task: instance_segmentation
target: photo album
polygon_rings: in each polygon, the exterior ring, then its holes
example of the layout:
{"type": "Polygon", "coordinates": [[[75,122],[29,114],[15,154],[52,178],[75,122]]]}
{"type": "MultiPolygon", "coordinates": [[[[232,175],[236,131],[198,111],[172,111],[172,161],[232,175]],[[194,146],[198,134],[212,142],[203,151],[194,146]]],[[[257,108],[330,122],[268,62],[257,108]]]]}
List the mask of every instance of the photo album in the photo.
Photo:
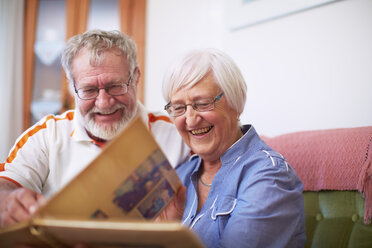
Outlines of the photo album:
{"type": "Polygon", "coordinates": [[[12,247],[17,244],[38,245],[42,247],[69,247],[78,242],[82,242],[92,247],[203,247],[198,238],[187,228],[178,223],[171,222],[161,223],[152,221],[160,214],[173,198],[181,185],[179,177],[150,133],[141,119],[137,117],[114,139],[106,145],[101,153],[81,172],[62,189],[49,199],[47,203],[36,212],[31,220],[8,227],[0,229],[0,247],[12,247]]]}

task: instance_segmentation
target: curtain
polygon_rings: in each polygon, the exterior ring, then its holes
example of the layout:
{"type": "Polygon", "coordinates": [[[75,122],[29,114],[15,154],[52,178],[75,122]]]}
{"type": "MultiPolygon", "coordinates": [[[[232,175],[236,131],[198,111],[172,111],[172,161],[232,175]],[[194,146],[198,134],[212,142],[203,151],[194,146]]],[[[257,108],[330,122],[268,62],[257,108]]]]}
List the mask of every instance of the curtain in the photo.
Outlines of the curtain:
{"type": "MultiPolygon", "coordinates": [[[[78,0],[80,1],[72,0],[66,0],[66,40],[70,39],[73,36],[85,32],[87,29],[88,16],[89,12],[90,0],[78,0]]],[[[68,88],[69,86],[66,78],[63,72],[61,88],[62,94],[62,106],[61,113],[69,109],[74,109],[74,99],[71,95],[68,88]]]]}
{"type": "Polygon", "coordinates": [[[0,101],[0,161],[3,162],[6,158],[11,147],[14,143],[17,137],[21,134],[23,126],[22,112],[23,102],[23,35],[24,7],[25,3],[24,0],[1,0],[0,3],[0,90],[1,94],[0,101]]]}
{"type": "Polygon", "coordinates": [[[146,10],[147,0],[118,0],[119,13],[120,19],[120,25],[121,31],[132,37],[135,41],[137,45],[138,53],[138,62],[141,73],[141,76],[139,82],[137,96],[138,94],[138,99],[144,103],[144,92],[145,60],[145,49],[146,27],[146,10]]]}
{"type": "Polygon", "coordinates": [[[24,42],[23,46],[24,50],[23,54],[24,58],[23,65],[23,120],[23,130],[27,129],[31,123],[31,107],[33,88],[35,61],[34,47],[36,32],[36,24],[38,8],[38,0],[25,0],[25,9],[24,14],[25,18],[24,22],[24,36],[23,40],[24,42]]]}

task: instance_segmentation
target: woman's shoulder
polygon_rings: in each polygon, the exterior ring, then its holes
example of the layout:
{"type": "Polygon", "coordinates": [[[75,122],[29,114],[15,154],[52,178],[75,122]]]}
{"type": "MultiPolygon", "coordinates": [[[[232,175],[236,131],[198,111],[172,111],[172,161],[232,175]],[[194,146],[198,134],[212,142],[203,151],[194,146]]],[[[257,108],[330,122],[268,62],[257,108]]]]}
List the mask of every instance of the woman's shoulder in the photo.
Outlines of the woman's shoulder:
{"type": "Polygon", "coordinates": [[[277,187],[292,188],[297,188],[302,190],[302,184],[295,171],[281,154],[269,148],[267,149],[262,149],[258,150],[251,156],[246,158],[246,160],[242,159],[241,166],[241,171],[240,178],[242,178],[239,184],[247,185],[248,188],[253,185],[254,185],[266,188],[266,187],[270,188],[274,183],[277,187]]]}

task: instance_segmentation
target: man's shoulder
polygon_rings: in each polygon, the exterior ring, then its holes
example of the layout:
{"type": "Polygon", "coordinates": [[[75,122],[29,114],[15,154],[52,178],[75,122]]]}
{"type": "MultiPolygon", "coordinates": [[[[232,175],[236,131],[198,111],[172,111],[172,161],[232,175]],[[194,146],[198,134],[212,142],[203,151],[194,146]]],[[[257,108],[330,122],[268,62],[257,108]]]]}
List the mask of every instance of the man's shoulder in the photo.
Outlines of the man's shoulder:
{"type": "Polygon", "coordinates": [[[172,120],[171,120],[169,116],[162,112],[158,111],[152,111],[148,109],[140,102],[137,103],[138,109],[138,113],[141,117],[145,123],[151,127],[152,125],[161,123],[170,124],[173,126],[172,120]]]}
{"type": "Polygon", "coordinates": [[[143,106],[143,105],[139,103],[138,105],[139,107],[139,113],[144,122],[146,123],[150,131],[154,128],[157,129],[157,128],[164,129],[162,128],[171,129],[175,129],[175,128],[171,119],[169,116],[162,112],[156,111],[150,111],[143,106]]]}
{"type": "Polygon", "coordinates": [[[173,124],[173,123],[169,116],[166,115],[162,113],[158,112],[148,112],[147,114],[149,123],[157,123],[155,122],[162,123],[166,123],[174,125],[173,124]]]}
{"type": "Polygon", "coordinates": [[[53,115],[55,114],[53,114],[47,115],[41,119],[25,131],[25,134],[32,135],[32,134],[41,133],[45,133],[39,131],[55,130],[60,131],[73,129],[73,121],[75,114],[74,110],[70,110],[60,114],[53,115]]]}
{"type": "Polygon", "coordinates": [[[34,126],[44,126],[46,127],[52,123],[66,123],[71,124],[73,119],[74,119],[75,113],[75,111],[73,110],[69,110],[61,114],[53,114],[47,115],[38,121],[34,126]]]}

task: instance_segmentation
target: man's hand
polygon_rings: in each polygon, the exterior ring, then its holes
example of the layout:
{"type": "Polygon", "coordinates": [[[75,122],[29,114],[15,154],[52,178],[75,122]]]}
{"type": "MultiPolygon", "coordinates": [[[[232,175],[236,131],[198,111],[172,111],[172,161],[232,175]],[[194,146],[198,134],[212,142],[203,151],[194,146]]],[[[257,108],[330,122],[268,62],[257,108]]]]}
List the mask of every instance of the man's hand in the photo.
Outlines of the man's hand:
{"type": "Polygon", "coordinates": [[[186,198],[186,188],[182,185],[177,192],[176,196],[175,196],[163,212],[157,217],[155,221],[157,222],[166,221],[181,221],[182,219],[185,208],[186,198]]]}
{"type": "Polygon", "coordinates": [[[30,219],[32,215],[45,201],[43,196],[31,190],[24,188],[20,188],[11,182],[7,182],[4,180],[0,180],[0,189],[1,187],[0,196],[1,199],[0,204],[0,227],[5,227],[18,222],[30,219]]]}

